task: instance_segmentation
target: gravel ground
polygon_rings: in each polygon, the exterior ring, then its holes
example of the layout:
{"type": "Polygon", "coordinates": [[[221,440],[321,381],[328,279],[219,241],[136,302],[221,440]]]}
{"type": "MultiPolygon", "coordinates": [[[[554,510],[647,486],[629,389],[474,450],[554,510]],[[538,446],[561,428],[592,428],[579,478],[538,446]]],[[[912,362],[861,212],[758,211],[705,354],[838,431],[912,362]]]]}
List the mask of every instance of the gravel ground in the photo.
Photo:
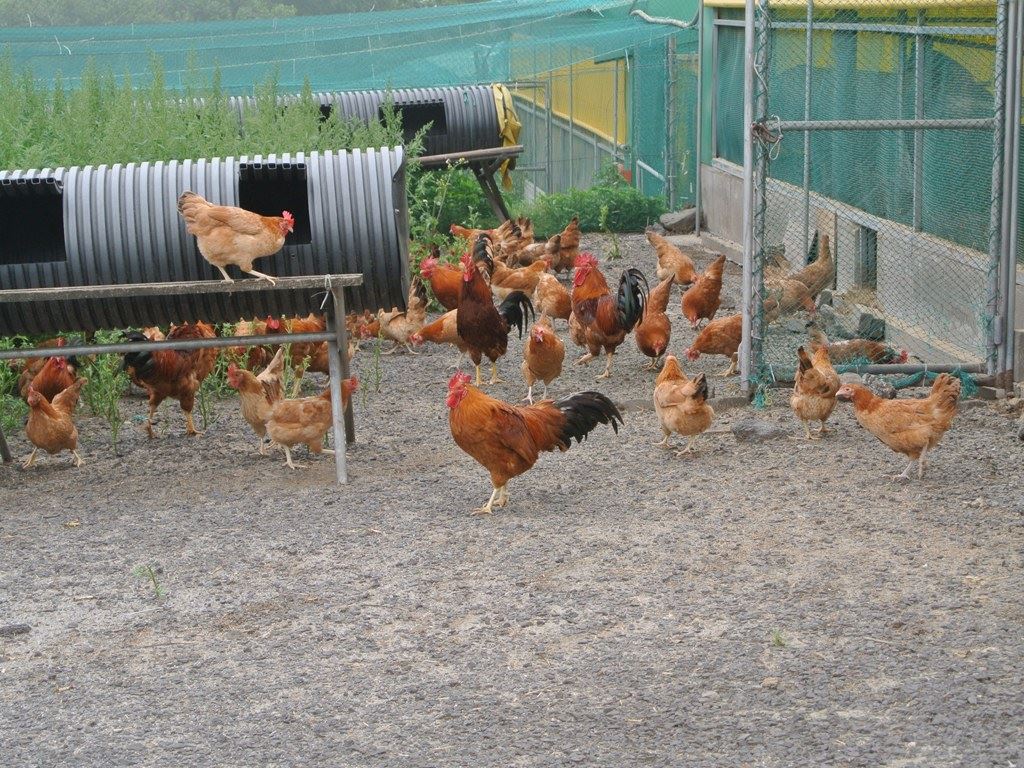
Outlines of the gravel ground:
{"type": "MultiPolygon", "coordinates": [[[[724,408],[696,458],[674,458],[651,445],[660,437],[649,402],[652,378],[628,338],[609,382],[594,382],[601,364],[569,369],[555,393],[599,387],[629,409],[618,437],[605,427],[565,455],[546,455],[530,473],[510,484],[511,505],[484,519],[466,515],[491,493],[487,476],[449,437],[444,400],[453,351],[429,346],[425,354],[384,356],[381,392],[356,396],[357,444],[350,449],[351,485],[335,488],[329,458],[297,473],[255,455],[254,442],[233,401],[223,401],[204,436],[186,440],[176,404],[164,405],[157,441],[129,425],[116,455],[100,422],[82,417],[84,468],[48,456],[32,471],[0,467],[0,753],[3,766],[555,766],[575,764],[601,766],[1015,766],[1024,762],[1023,447],[1006,403],[967,402],[920,483],[888,485],[900,460],[858,427],[848,406],[840,406],[826,439],[738,443],[728,425],[752,415],[801,433],[781,391],[764,412],[724,408]],[[134,569],[152,565],[164,596],[134,569]]],[[[508,383],[493,390],[509,400],[524,395],[517,339],[501,368],[508,383]]],[[[654,272],[642,238],[626,237],[624,261],[654,272]]],[[[365,384],[372,377],[373,357],[365,349],[355,362],[365,384]]],[[[679,322],[671,349],[680,353],[693,335],[679,322]]],[[[729,305],[739,288],[737,268],[726,276],[729,305]]],[[[705,371],[724,369],[724,358],[700,359],[705,371]]],[[[146,409],[137,397],[125,406],[136,417],[146,409]]],[[[28,453],[24,435],[14,435],[13,450],[28,453]]]]}

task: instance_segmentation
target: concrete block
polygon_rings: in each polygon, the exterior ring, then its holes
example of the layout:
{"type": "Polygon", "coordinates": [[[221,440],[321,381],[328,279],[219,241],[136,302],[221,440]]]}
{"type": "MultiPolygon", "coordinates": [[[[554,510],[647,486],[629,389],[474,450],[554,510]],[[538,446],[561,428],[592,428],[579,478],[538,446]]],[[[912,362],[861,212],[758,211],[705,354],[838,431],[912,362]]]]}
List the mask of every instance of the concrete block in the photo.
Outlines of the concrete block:
{"type": "Polygon", "coordinates": [[[986,400],[998,400],[1005,399],[1007,395],[1006,389],[984,386],[980,386],[977,391],[977,397],[986,400]]]}
{"type": "MultiPolygon", "coordinates": [[[[659,220],[662,226],[670,232],[677,234],[688,234],[695,231],[696,219],[696,208],[687,208],[679,211],[668,212],[662,215],[659,220]]],[[[702,228],[706,226],[706,218],[702,217],[702,228]]]]}

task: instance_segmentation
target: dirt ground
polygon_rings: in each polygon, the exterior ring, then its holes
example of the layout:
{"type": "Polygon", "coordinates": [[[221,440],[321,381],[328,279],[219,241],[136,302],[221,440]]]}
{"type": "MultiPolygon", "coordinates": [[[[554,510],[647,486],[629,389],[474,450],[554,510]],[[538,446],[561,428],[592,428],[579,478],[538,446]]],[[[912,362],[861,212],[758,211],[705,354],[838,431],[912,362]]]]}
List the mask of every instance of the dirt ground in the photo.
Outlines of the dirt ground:
{"type": "MultiPolygon", "coordinates": [[[[630,337],[617,355],[612,381],[595,382],[601,364],[567,369],[554,395],[596,387],[627,408],[620,434],[602,427],[566,454],[546,455],[529,474],[510,483],[511,505],[484,519],[467,515],[491,493],[486,473],[452,443],[444,399],[454,350],[427,346],[423,354],[383,356],[380,392],[372,392],[374,357],[366,348],[354,362],[365,388],[355,399],[357,442],[349,451],[351,485],[336,487],[329,457],[300,472],[255,455],[255,441],[232,400],[220,402],[204,436],[187,439],[176,404],[163,405],[157,440],[147,441],[137,422],[146,409],[140,397],[124,402],[132,418],[115,453],[101,421],[80,418],[84,468],[50,456],[30,471],[0,467],[0,753],[3,766],[734,766],[1011,766],[1024,764],[1024,488],[1020,476],[1024,451],[1006,403],[966,402],[920,483],[888,484],[901,461],[856,424],[848,405],[839,406],[826,439],[806,443],[781,390],[765,410],[724,408],[695,458],[677,458],[653,446],[660,436],[650,401],[653,380],[630,337]],[[764,442],[738,442],[728,427],[751,416],[780,425],[789,435],[764,442]]],[[[496,396],[522,398],[521,343],[513,337],[496,396]]],[[[636,263],[653,279],[652,257],[641,237],[624,237],[625,257],[605,272],[636,263]]],[[[693,336],[671,302],[677,355],[693,336]]],[[[738,295],[739,270],[727,271],[725,315],[738,295]]],[[[721,371],[724,358],[703,359],[686,370],[721,371]]],[[[29,452],[22,434],[10,436],[17,455],[29,452]]]]}

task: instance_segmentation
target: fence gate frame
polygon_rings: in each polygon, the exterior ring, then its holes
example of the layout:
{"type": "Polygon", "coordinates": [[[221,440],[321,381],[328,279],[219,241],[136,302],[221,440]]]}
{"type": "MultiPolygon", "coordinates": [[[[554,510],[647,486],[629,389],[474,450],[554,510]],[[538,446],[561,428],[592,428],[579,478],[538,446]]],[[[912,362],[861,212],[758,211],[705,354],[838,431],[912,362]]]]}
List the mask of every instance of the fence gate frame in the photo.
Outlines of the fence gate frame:
{"type": "Polygon", "coordinates": [[[785,132],[803,134],[803,235],[806,254],[810,203],[810,136],[812,131],[913,131],[913,229],[921,231],[924,135],[926,131],[979,130],[992,131],[991,203],[986,296],[986,361],[980,365],[864,365],[853,369],[860,373],[909,373],[958,370],[991,375],[997,386],[1012,389],[1014,365],[1014,327],[1020,142],[1021,138],[1021,63],[1024,50],[1024,4],[1019,0],[996,0],[995,26],[925,25],[924,11],[918,11],[916,24],[884,24],[860,22],[814,24],[815,0],[808,0],[805,21],[771,22],[772,0],[746,0],[744,26],[743,263],[743,335],[739,352],[742,386],[747,395],[754,395],[774,378],[764,361],[765,320],[764,315],[766,250],[765,225],[767,206],[769,156],[785,132]],[[812,120],[810,109],[813,63],[813,30],[896,33],[915,37],[916,111],[914,119],[858,120],[812,120]],[[992,118],[925,119],[923,105],[923,38],[932,35],[994,36],[995,40],[994,85],[994,109],[992,118]],[[772,29],[804,30],[805,34],[804,119],[783,121],[769,115],[769,59],[772,29]]]}

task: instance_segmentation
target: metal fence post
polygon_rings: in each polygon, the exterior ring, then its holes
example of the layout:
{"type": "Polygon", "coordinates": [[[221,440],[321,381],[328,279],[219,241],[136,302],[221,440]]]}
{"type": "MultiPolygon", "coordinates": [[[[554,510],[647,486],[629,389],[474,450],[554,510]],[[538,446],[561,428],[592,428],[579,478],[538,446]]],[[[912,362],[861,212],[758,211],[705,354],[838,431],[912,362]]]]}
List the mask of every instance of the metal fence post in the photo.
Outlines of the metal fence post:
{"type": "MultiPolygon", "coordinates": [[[[807,0],[805,49],[804,104],[804,120],[809,121],[811,117],[813,46],[813,26],[814,4],[813,0],[807,0]]],[[[802,248],[801,252],[805,260],[809,248],[808,235],[810,216],[810,132],[805,132],[803,144],[803,211],[802,248]]]]}
{"type": "Polygon", "coordinates": [[[702,163],[703,131],[703,76],[705,47],[704,42],[704,1],[698,2],[698,46],[695,115],[696,128],[695,133],[695,146],[696,160],[694,169],[695,173],[694,205],[695,211],[695,236],[700,237],[701,233],[702,203],[702,163]]]}
{"type": "Polygon", "coordinates": [[[1000,349],[1003,343],[1003,327],[999,318],[1000,268],[1002,257],[1001,241],[1005,112],[1005,89],[1007,30],[1007,0],[999,0],[996,9],[996,33],[994,87],[994,110],[992,182],[991,195],[989,250],[989,271],[986,289],[986,362],[987,372],[992,375],[997,373],[1000,349]]]}
{"type": "Polygon", "coordinates": [[[666,118],[667,122],[665,156],[666,196],[670,210],[675,210],[677,202],[676,187],[676,164],[675,160],[676,138],[676,90],[675,65],[676,45],[675,36],[669,36],[666,40],[666,118]]]}
{"type": "Polygon", "coordinates": [[[751,390],[752,360],[752,347],[751,343],[754,246],[753,215],[753,196],[754,154],[752,126],[754,119],[754,25],[755,0],[745,0],[744,41],[743,182],[743,219],[742,336],[740,350],[740,367],[743,390],[749,394],[751,390]]]}
{"type": "MultiPolygon", "coordinates": [[[[913,175],[912,226],[915,231],[922,231],[923,184],[923,150],[924,134],[922,130],[915,130],[913,140],[913,175]]],[[[925,56],[924,48],[925,36],[919,32],[914,36],[915,66],[915,104],[914,119],[919,120],[924,119],[924,78],[925,56]]],[[[917,23],[919,30],[924,27],[925,17],[924,11],[920,10],[917,14],[917,23]]]]}
{"type": "Polygon", "coordinates": [[[1020,141],[1021,97],[1022,33],[1024,26],[1024,13],[1019,2],[1009,5],[1007,21],[1007,34],[1006,121],[1004,149],[1005,169],[1003,182],[1001,235],[1002,255],[1002,265],[1000,278],[1002,311],[1005,318],[1003,333],[1004,343],[1000,351],[999,372],[1002,378],[1000,386],[1011,388],[1015,363],[1015,346],[1014,342],[1016,301],[1016,252],[1018,233],[1019,161],[1020,141]]]}

